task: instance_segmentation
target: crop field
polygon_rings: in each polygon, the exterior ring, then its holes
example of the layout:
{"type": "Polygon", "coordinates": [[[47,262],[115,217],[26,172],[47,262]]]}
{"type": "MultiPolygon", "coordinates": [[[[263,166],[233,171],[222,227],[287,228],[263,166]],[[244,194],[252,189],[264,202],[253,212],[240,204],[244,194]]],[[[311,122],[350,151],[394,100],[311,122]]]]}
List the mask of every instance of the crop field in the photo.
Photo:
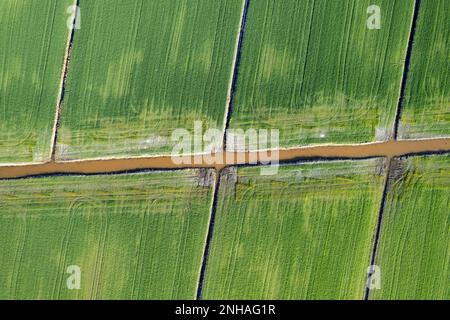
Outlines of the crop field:
{"type": "Polygon", "coordinates": [[[410,73],[408,77],[408,84],[405,105],[402,110],[399,134],[403,139],[450,136],[450,18],[450,2],[446,0],[422,0],[416,34],[416,39],[412,53],[412,59],[410,73]]]}
{"type": "Polygon", "coordinates": [[[391,183],[384,215],[380,246],[377,262],[381,269],[382,281],[381,289],[373,291],[371,298],[378,299],[450,299],[450,196],[450,155],[437,156],[416,157],[399,160],[395,169],[394,179],[391,183]]]}
{"type": "Polygon", "coordinates": [[[9,0],[1,0],[0,5],[0,155],[0,163],[27,162],[39,162],[49,159],[51,152],[52,133],[53,128],[61,74],[68,34],[66,23],[67,16],[65,9],[74,2],[67,0],[56,1],[52,0],[29,0],[25,1],[9,0]]]}
{"type": "Polygon", "coordinates": [[[362,299],[364,292],[367,268],[370,259],[374,233],[385,179],[382,173],[383,159],[354,162],[350,161],[281,166],[277,176],[259,176],[259,168],[238,168],[237,172],[221,180],[214,235],[208,264],[204,297],[210,299],[362,299]]]}
{"type": "Polygon", "coordinates": [[[412,15],[413,1],[375,1],[382,9],[381,30],[369,30],[366,26],[368,14],[367,9],[374,1],[364,0],[324,1],[309,1],[288,0],[280,1],[263,0],[251,1],[242,53],[235,101],[230,124],[231,128],[280,129],[280,147],[290,147],[308,144],[369,142],[376,140],[385,140],[391,136],[412,15]]]}
{"type": "MultiPolygon", "coordinates": [[[[339,300],[450,299],[450,0],[0,0],[0,300],[213,300],[339,300]]],[[[192,302],[193,310],[207,304],[192,302]]]]}
{"type": "Polygon", "coordinates": [[[176,172],[156,172],[141,174],[107,176],[35,178],[0,182],[0,299],[194,299],[209,219],[209,209],[211,205],[213,172],[188,170],[176,172]],[[66,282],[70,275],[66,271],[69,266],[78,266],[81,270],[81,285],[79,290],[68,290],[66,282]]]}
{"type": "Polygon", "coordinates": [[[227,100],[227,94],[243,2],[239,0],[216,1],[204,0],[134,1],[99,0],[82,1],[81,28],[76,30],[67,86],[67,96],[62,110],[61,125],[58,137],[57,159],[71,159],[168,153],[172,150],[174,144],[171,140],[171,134],[177,128],[184,128],[193,131],[195,121],[202,121],[205,128],[223,128],[223,124],[227,100]]]}

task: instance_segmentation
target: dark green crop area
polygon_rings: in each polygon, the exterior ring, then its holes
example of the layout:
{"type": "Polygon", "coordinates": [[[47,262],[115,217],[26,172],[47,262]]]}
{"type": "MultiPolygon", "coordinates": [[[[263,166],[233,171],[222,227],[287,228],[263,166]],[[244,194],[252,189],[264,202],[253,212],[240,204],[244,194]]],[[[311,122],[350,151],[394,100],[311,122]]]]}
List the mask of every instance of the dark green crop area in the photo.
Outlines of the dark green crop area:
{"type": "Polygon", "coordinates": [[[40,178],[0,182],[0,299],[194,299],[199,275],[209,218],[208,214],[212,199],[212,186],[208,185],[213,176],[190,170],[177,172],[156,172],[144,174],[105,176],[40,178]],[[80,290],[69,290],[67,285],[70,275],[66,269],[71,266],[78,266],[81,270],[80,290]]]}
{"type": "Polygon", "coordinates": [[[393,127],[413,10],[413,1],[373,0],[320,0],[287,0],[281,1],[260,0],[251,1],[243,46],[235,101],[231,121],[231,128],[279,129],[280,133],[280,147],[287,147],[326,143],[358,143],[385,140],[392,136],[393,127]],[[381,29],[369,30],[367,26],[367,8],[375,3],[381,10],[381,29]]]}
{"type": "Polygon", "coordinates": [[[35,162],[47,161],[50,157],[54,120],[60,85],[60,81],[66,46],[69,32],[66,21],[70,16],[66,11],[68,7],[74,1],[66,0],[0,0],[0,163],[35,162]]]}
{"type": "Polygon", "coordinates": [[[204,299],[361,299],[364,293],[367,269],[372,251],[373,236],[378,215],[385,177],[382,173],[383,159],[377,160],[318,163],[282,166],[276,176],[260,176],[260,168],[240,168],[233,174],[221,178],[214,235],[208,264],[204,299]]]}
{"type": "Polygon", "coordinates": [[[376,299],[450,299],[450,155],[416,157],[398,160],[391,173],[394,176],[390,184],[383,221],[380,246],[376,264],[381,268],[381,289],[373,291],[371,298],[376,299]]]}
{"type": "Polygon", "coordinates": [[[128,1],[106,0],[81,1],[81,29],[76,31],[67,86],[67,94],[62,111],[61,124],[58,137],[57,159],[73,159],[127,155],[136,155],[170,153],[175,143],[171,139],[172,132],[179,127],[193,132],[194,121],[202,121],[204,127],[222,129],[227,101],[227,95],[243,1],[239,0],[215,1],[203,0],[128,1]]]}
{"type": "Polygon", "coordinates": [[[399,134],[402,139],[426,138],[450,136],[450,2],[446,0],[422,0],[419,15],[410,71],[408,78],[408,85],[405,100],[405,105],[402,110],[399,134]]]}

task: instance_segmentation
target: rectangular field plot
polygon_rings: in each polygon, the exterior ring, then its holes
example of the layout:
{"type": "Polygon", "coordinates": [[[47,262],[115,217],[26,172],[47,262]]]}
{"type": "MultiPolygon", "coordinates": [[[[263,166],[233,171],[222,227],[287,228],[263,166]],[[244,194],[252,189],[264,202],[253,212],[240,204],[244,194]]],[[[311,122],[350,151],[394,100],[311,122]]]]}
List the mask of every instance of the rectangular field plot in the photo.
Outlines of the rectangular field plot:
{"type": "Polygon", "coordinates": [[[381,232],[381,238],[376,263],[380,268],[381,282],[381,290],[372,290],[371,299],[450,299],[450,155],[440,156],[416,157],[398,160],[394,169],[394,180],[391,181],[384,214],[381,232]]]}
{"type": "Polygon", "coordinates": [[[40,178],[0,182],[0,299],[194,299],[198,280],[209,218],[212,195],[213,171],[156,172],[118,176],[64,177],[40,178]],[[68,285],[77,286],[75,269],[67,269],[73,265],[81,269],[80,290],[69,290],[68,285]]]}
{"type": "Polygon", "coordinates": [[[242,0],[215,1],[201,0],[137,1],[113,0],[91,0],[81,2],[81,29],[76,31],[69,70],[66,99],[63,106],[57,153],[57,159],[73,159],[170,153],[175,143],[171,141],[172,132],[179,127],[193,132],[194,121],[201,121],[204,128],[223,128],[227,95],[243,4],[242,0]]]}
{"type": "Polygon", "coordinates": [[[40,162],[50,159],[55,111],[59,92],[61,75],[69,32],[66,22],[70,16],[66,11],[69,6],[75,2],[71,0],[29,0],[25,1],[9,0],[1,0],[0,5],[0,155],[0,163],[27,162],[40,162]]]}
{"type": "Polygon", "coordinates": [[[279,174],[272,176],[260,176],[260,168],[239,168],[236,173],[221,177],[219,200],[205,283],[204,299],[363,299],[367,269],[370,259],[374,232],[382,196],[384,177],[382,173],[383,159],[372,160],[321,163],[281,166],[279,174]]]}
{"type": "Polygon", "coordinates": [[[407,139],[450,136],[450,17],[450,2],[446,0],[422,0],[419,13],[417,29],[414,44],[405,100],[405,105],[402,110],[399,131],[400,138],[407,139]]]}
{"type": "Polygon", "coordinates": [[[231,119],[231,128],[280,129],[280,146],[287,147],[311,144],[334,143],[355,143],[385,140],[393,134],[393,126],[413,10],[413,1],[371,0],[324,0],[320,1],[304,0],[287,0],[283,1],[259,0],[250,3],[237,84],[236,96],[231,119]],[[375,2],[381,10],[381,29],[368,29],[367,20],[371,15],[366,12],[375,2]]]}

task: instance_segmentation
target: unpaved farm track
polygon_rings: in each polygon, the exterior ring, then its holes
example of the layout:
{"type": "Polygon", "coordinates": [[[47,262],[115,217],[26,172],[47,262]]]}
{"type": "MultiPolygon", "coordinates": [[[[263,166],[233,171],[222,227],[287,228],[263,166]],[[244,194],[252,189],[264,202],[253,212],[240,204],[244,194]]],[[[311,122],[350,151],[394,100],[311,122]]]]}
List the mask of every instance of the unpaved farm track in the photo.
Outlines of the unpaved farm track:
{"type": "MultiPolygon", "coordinates": [[[[182,164],[176,164],[170,155],[165,156],[88,160],[56,162],[52,161],[47,163],[0,166],[0,179],[9,179],[33,176],[60,174],[104,174],[135,171],[150,169],[161,169],[212,168],[219,170],[229,166],[236,165],[255,164],[250,160],[256,156],[264,160],[267,152],[247,152],[233,153],[229,152],[217,154],[216,158],[222,164],[208,164],[203,155],[189,156],[182,157],[182,164]]],[[[389,158],[409,155],[442,152],[450,152],[450,137],[440,139],[418,140],[403,140],[351,145],[330,145],[303,147],[279,150],[279,162],[285,162],[306,159],[360,159],[376,157],[385,157],[389,158]]]]}

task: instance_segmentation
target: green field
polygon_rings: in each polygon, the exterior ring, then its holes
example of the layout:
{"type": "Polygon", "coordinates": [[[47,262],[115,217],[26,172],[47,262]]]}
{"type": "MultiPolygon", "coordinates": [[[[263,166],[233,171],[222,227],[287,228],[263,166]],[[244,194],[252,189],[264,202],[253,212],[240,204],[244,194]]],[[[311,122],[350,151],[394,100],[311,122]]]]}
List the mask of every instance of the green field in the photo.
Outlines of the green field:
{"type": "Polygon", "coordinates": [[[403,142],[398,140],[450,137],[450,0],[0,0],[0,300],[196,300],[267,300],[349,300],[450,299],[450,156],[447,139],[403,142]],[[264,154],[258,154],[259,165],[249,166],[256,153],[234,155],[225,151],[296,148],[313,145],[325,146],[306,150],[282,150],[277,174],[262,165],[264,154]],[[183,154],[206,152],[212,145],[230,162],[209,164],[220,157],[207,157],[174,171],[170,153],[183,145],[183,154]],[[382,288],[367,290],[368,268],[374,261],[382,288]],[[381,10],[381,28],[369,29],[368,20],[374,5],[381,10]],[[279,130],[279,142],[271,132],[272,145],[262,145],[264,130],[279,130]],[[71,33],[74,4],[80,4],[79,20],[71,33]],[[185,148],[203,138],[203,150],[185,148]],[[242,129],[231,133],[224,149],[222,135],[227,130],[242,129]],[[247,141],[237,134],[243,133],[261,140],[247,141]],[[360,144],[379,141],[390,143],[344,146],[336,144],[360,144]],[[209,129],[218,129],[220,142],[215,139],[209,129]],[[80,270],[80,288],[76,287],[76,270],[80,270]],[[192,141],[177,135],[187,131],[192,141]]]}
{"type": "Polygon", "coordinates": [[[367,269],[370,259],[374,233],[385,179],[380,170],[384,164],[381,159],[371,160],[305,164],[282,166],[277,176],[260,176],[259,168],[239,168],[236,175],[222,177],[220,186],[219,201],[205,285],[204,299],[363,299],[367,269]]]}
{"type": "Polygon", "coordinates": [[[405,104],[402,111],[399,134],[402,139],[450,136],[450,17],[450,2],[446,0],[422,0],[419,15],[410,71],[408,81],[405,104]]]}
{"type": "Polygon", "coordinates": [[[0,5],[0,155],[0,163],[27,162],[38,162],[48,160],[50,156],[55,113],[60,84],[60,80],[66,45],[69,32],[65,21],[70,17],[66,12],[68,6],[72,4],[73,0],[29,0],[25,1],[9,0],[1,0],[0,5]]]}
{"type": "Polygon", "coordinates": [[[222,128],[229,84],[243,0],[212,1],[208,0],[177,0],[155,1],[92,0],[81,3],[82,28],[76,32],[68,79],[67,96],[62,110],[61,127],[58,138],[57,158],[66,159],[170,153],[174,144],[171,140],[172,131],[178,127],[193,131],[194,121],[202,121],[205,128],[222,128]]]}
{"type": "Polygon", "coordinates": [[[251,1],[244,41],[235,102],[231,120],[231,128],[271,128],[280,130],[280,146],[287,147],[309,144],[334,143],[353,143],[387,139],[392,133],[413,9],[413,1],[371,0],[324,0],[320,1],[304,0],[288,0],[282,1],[261,0],[251,1]],[[369,30],[366,26],[368,17],[367,8],[374,3],[381,7],[381,30],[369,30]]]}
{"type": "Polygon", "coordinates": [[[35,178],[0,182],[0,299],[194,299],[195,295],[208,225],[212,194],[212,182],[197,171],[188,171],[106,176],[35,178]],[[67,267],[75,264],[81,268],[81,290],[68,290],[66,282],[70,275],[66,273],[67,267]]]}
{"type": "Polygon", "coordinates": [[[382,225],[380,247],[376,262],[381,267],[381,290],[374,290],[370,298],[379,299],[450,299],[450,155],[439,156],[417,157],[405,159],[398,162],[396,168],[395,180],[391,182],[382,225]]]}

